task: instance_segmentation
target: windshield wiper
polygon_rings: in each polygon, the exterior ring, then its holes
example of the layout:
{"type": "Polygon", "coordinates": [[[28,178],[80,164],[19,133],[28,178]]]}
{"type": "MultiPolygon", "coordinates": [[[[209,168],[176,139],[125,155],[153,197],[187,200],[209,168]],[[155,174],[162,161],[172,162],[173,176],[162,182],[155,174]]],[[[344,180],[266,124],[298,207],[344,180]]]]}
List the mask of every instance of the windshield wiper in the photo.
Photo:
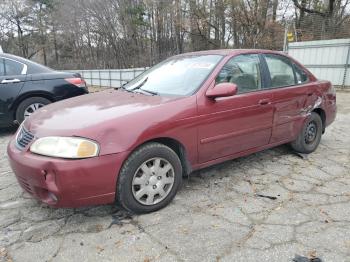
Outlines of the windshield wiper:
{"type": "Polygon", "coordinates": [[[126,89],[125,86],[128,82],[123,84],[119,87],[116,87],[114,88],[115,90],[122,89],[128,92],[131,92],[131,90],[126,89]]]}
{"type": "Polygon", "coordinates": [[[153,95],[158,95],[158,93],[157,92],[144,89],[140,88],[147,82],[148,78],[147,76],[139,85],[134,88],[128,90],[132,91],[136,91],[139,90],[144,93],[145,93],[145,92],[150,94],[153,95]]]}
{"type": "Polygon", "coordinates": [[[140,88],[147,82],[148,78],[147,76],[140,84],[135,87],[131,89],[128,90],[133,91],[138,89],[142,89],[140,88]]]}
{"type": "Polygon", "coordinates": [[[133,92],[139,90],[142,91],[137,93],[147,93],[153,95],[158,95],[158,93],[156,92],[140,88],[147,82],[148,78],[147,76],[140,84],[133,88],[129,89],[125,88],[125,84],[120,87],[121,88],[126,91],[131,92],[133,92]]]}
{"type": "Polygon", "coordinates": [[[135,91],[139,90],[142,91],[137,93],[142,93],[140,92],[144,93],[148,93],[152,95],[159,95],[159,93],[157,93],[157,92],[144,89],[139,88],[136,90],[135,91]]]}
{"type": "Polygon", "coordinates": [[[132,92],[131,91],[127,89],[123,86],[119,87],[116,87],[113,89],[117,90],[121,89],[128,92],[132,92]]]}

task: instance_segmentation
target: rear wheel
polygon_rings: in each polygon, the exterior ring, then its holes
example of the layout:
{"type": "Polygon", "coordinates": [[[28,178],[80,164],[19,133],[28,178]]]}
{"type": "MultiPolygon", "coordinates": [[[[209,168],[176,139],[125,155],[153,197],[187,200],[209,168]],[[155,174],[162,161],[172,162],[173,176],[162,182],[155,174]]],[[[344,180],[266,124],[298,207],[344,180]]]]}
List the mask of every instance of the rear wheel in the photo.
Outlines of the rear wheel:
{"type": "Polygon", "coordinates": [[[300,153],[310,153],[316,150],[320,142],[322,133],[322,122],[321,118],[317,113],[313,112],[311,114],[306,121],[303,127],[296,140],[291,143],[292,148],[296,151],[300,153]]]}
{"type": "Polygon", "coordinates": [[[182,168],[180,160],[176,153],[168,147],[159,143],[150,143],[142,146],[130,155],[124,164],[120,172],[117,185],[117,192],[116,199],[118,203],[128,210],[137,213],[146,213],[158,210],[169,204],[176,194],[182,182],[182,168]]]}
{"type": "Polygon", "coordinates": [[[16,113],[16,121],[17,119],[18,123],[22,123],[24,120],[26,118],[40,108],[46,105],[51,103],[51,101],[45,98],[41,97],[31,97],[22,101],[17,108],[16,113]]]}

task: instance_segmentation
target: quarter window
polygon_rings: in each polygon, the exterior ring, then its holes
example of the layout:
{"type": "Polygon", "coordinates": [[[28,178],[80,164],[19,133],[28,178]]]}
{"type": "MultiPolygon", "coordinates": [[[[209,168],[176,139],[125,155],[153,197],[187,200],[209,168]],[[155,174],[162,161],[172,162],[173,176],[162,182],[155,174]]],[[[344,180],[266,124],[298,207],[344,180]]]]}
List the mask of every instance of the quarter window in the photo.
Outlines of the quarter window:
{"type": "Polygon", "coordinates": [[[23,64],[16,62],[12,60],[6,59],[4,59],[5,69],[5,74],[8,75],[20,75],[22,72],[23,68],[23,64]]]}
{"type": "Polygon", "coordinates": [[[298,65],[294,64],[295,71],[297,83],[298,84],[304,83],[309,81],[308,76],[305,72],[305,71],[301,69],[298,65]]]}
{"type": "Polygon", "coordinates": [[[260,61],[258,55],[254,54],[248,54],[244,55],[241,55],[234,57],[227,62],[221,70],[219,74],[216,79],[216,84],[221,83],[228,82],[236,84],[238,88],[238,93],[245,93],[261,89],[260,61]]]}
{"type": "Polygon", "coordinates": [[[295,80],[293,67],[288,58],[278,55],[266,54],[265,57],[266,62],[270,73],[271,81],[271,86],[269,86],[273,88],[277,87],[281,87],[295,85],[295,80]]]}

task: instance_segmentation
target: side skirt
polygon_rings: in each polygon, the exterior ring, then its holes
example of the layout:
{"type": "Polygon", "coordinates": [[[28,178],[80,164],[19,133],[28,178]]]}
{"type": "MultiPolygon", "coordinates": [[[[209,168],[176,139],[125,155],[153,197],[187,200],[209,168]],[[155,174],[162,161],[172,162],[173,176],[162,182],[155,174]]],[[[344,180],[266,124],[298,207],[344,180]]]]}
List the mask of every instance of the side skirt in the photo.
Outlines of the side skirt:
{"type": "Polygon", "coordinates": [[[274,143],[269,144],[259,147],[258,147],[243,151],[230,155],[222,157],[212,160],[202,163],[197,164],[192,166],[193,168],[193,170],[197,170],[220,163],[230,160],[240,157],[249,155],[260,151],[278,146],[284,144],[291,142],[291,140],[287,139],[289,140],[284,140],[274,143]]]}

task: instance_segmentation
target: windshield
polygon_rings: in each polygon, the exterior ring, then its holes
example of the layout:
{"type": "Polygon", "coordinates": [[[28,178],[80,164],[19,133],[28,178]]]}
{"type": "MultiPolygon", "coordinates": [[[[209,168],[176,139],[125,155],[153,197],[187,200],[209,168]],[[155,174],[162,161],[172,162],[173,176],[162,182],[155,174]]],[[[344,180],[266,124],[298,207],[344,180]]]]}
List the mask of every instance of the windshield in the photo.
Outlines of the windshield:
{"type": "Polygon", "coordinates": [[[195,55],[191,56],[174,57],[158,64],[146,71],[128,83],[124,85],[124,89],[131,91],[141,90],[147,93],[154,94],[175,95],[184,96],[193,94],[200,86],[209,75],[222,58],[222,55],[195,55]]]}

